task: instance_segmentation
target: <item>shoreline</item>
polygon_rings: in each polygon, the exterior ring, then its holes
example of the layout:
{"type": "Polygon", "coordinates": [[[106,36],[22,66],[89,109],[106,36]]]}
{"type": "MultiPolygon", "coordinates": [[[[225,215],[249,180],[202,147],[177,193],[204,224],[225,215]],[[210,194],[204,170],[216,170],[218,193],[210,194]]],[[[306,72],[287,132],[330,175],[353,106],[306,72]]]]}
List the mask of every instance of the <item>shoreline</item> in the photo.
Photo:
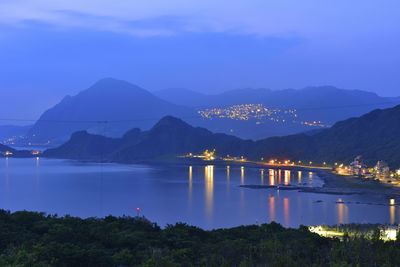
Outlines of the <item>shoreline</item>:
{"type": "Polygon", "coordinates": [[[298,192],[322,194],[345,195],[353,195],[357,194],[362,195],[366,195],[370,194],[379,195],[384,199],[391,199],[400,200],[400,188],[387,184],[353,176],[345,176],[334,173],[329,170],[314,169],[306,168],[297,168],[297,169],[313,171],[324,183],[322,187],[287,186],[252,185],[253,184],[240,185],[240,187],[252,189],[268,189],[275,188],[281,190],[297,190],[298,192]]]}
{"type": "MultiPolygon", "coordinates": [[[[329,169],[324,169],[301,166],[286,166],[268,165],[258,162],[251,162],[226,161],[220,160],[210,161],[206,161],[195,159],[169,158],[150,160],[140,160],[133,162],[122,162],[87,160],[64,158],[42,157],[48,159],[70,160],[85,163],[106,163],[127,165],[136,164],[141,164],[153,166],[205,166],[209,165],[222,166],[242,166],[252,168],[275,169],[282,169],[294,171],[308,171],[313,172],[325,183],[320,187],[288,186],[279,186],[279,190],[297,190],[298,192],[324,194],[344,195],[365,194],[378,194],[386,199],[395,199],[400,201],[400,188],[392,185],[386,184],[363,178],[352,176],[345,176],[334,173],[329,169]]],[[[240,185],[240,187],[252,189],[269,189],[276,188],[276,186],[249,184],[240,185]]],[[[20,159],[29,157],[14,157],[20,159]]]]}

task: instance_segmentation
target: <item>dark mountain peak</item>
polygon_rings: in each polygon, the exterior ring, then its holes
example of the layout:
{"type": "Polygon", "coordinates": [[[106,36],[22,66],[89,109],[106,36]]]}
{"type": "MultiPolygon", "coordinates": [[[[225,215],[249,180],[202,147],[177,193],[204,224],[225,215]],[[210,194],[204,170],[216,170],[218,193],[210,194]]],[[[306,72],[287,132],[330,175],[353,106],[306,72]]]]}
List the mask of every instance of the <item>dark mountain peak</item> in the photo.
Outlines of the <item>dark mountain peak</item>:
{"type": "Polygon", "coordinates": [[[105,77],[107,78],[103,78],[94,83],[93,87],[94,86],[100,86],[107,85],[105,86],[119,84],[132,85],[129,82],[110,77],[105,77]]]}
{"type": "Polygon", "coordinates": [[[399,129],[398,124],[400,117],[400,105],[391,108],[385,109],[376,109],[359,117],[355,117],[340,121],[334,124],[331,128],[336,129],[341,127],[345,125],[349,127],[353,127],[355,126],[350,122],[354,122],[360,124],[365,127],[372,128],[376,128],[377,124],[381,127],[385,125],[389,127],[393,126],[392,129],[399,129]]]}
{"type": "Polygon", "coordinates": [[[187,128],[185,129],[194,128],[182,120],[178,118],[171,116],[166,116],[159,120],[157,124],[155,124],[151,130],[152,131],[156,130],[160,128],[171,128],[182,129],[187,128]]]}
{"type": "Polygon", "coordinates": [[[128,130],[136,127],[144,129],[148,129],[153,125],[154,121],[150,120],[143,120],[143,118],[153,118],[157,120],[166,115],[183,116],[192,116],[195,114],[193,110],[170,103],[153,95],[148,91],[128,82],[112,78],[106,78],[96,82],[89,88],[82,91],[76,95],[71,97],[67,97],[62,101],[42,114],[39,120],[30,131],[29,136],[35,134],[34,141],[40,141],[49,140],[53,143],[67,140],[74,131],[87,130],[91,133],[104,133],[104,126],[95,121],[120,121],[107,127],[107,136],[120,137],[128,130]],[[45,120],[60,121],[77,121],[77,123],[49,123],[45,120]]]}
{"type": "Polygon", "coordinates": [[[83,92],[97,92],[97,93],[101,92],[114,93],[112,94],[132,91],[141,91],[150,94],[149,92],[145,90],[138,86],[126,81],[120,80],[113,78],[104,78],[94,83],[93,85],[83,92]]]}
{"type": "Polygon", "coordinates": [[[134,128],[130,130],[124,134],[122,138],[125,139],[127,139],[138,138],[142,132],[139,128],[134,128]]]}
{"type": "Polygon", "coordinates": [[[221,134],[215,134],[203,128],[195,128],[178,118],[171,116],[165,116],[149,131],[140,133],[137,129],[131,131],[128,135],[136,135],[137,138],[127,139],[114,139],[87,134],[84,130],[74,135],[82,135],[84,138],[75,138],[56,149],[48,150],[44,155],[79,159],[92,158],[101,159],[105,156],[112,161],[123,162],[132,162],[136,160],[159,159],[190,153],[200,153],[206,149],[215,148],[220,155],[245,155],[248,159],[273,158],[309,161],[320,164],[327,162],[331,164],[335,162],[349,163],[358,155],[362,155],[367,165],[372,166],[379,160],[385,160],[393,168],[398,168],[400,160],[400,138],[400,126],[398,122],[400,118],[400,105],[389,109],[379,109],[357,118],[348,119],[337,123],[332,127],[319,132],[269,138],[257,141],[244,140],[221,134]]]}
{"type": "Polygon", "coordinates": [[[80,130],[82,131],[78,131],[73,133],[72,132],[71,139],[85,137],[85,136],[89,136],[92,134],[90,134],[85,130],[80,130]]]}
{"type": "Polygon", "coordinates": [[[103,135],[94,134],[90,133],[85,130],[80,130],[82,131],[77,131],[71,134],[71,136],[68,142],[79,142],[83,141],[85,142],[88,140],[96,140],[111,139],[111,138],[103,136],[103,135]]]}
{"type": "Polygon", "coordinates": [[[61,103],[62,103],[68,102],[72,99],[74,98],[70,95],[66,95],[60,102],[61,103]]]}

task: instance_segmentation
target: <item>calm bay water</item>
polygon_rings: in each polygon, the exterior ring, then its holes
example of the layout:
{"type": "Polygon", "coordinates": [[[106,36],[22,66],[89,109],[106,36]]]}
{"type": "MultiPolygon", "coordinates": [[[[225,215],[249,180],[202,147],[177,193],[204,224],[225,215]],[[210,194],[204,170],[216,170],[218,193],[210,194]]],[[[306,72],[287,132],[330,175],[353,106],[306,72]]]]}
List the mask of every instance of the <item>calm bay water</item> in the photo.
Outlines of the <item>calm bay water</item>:
{"type": "Polygon", "coordinates": [[[271,189],[251,189],[238,187],[242,184],[265,184],[269,185],[288,184],[307,186],[320,186],[324,183],[313,173],[283,170],[272,170],[249,167],[231,166],[228,170],[226,166],[156,166],[83,163],[74,161],[47,159],[7,159],[1,158],[0,163],[0,208],[13,211],[22,210],[41,211],[52,214],[63,215],[67,214],[83,217],[114,215],[136,215],[136,208],[140,206],[141,214],[162,226],[179,221],[209,229],[276,221],[287,227],[296,227],[302,223],[306,225],[349,223],[353,222],[364,223],[400,223],[399,207],[388,205],[389,201],[376,196],[355,195],[349,196],[328,195],[271,189]]]}

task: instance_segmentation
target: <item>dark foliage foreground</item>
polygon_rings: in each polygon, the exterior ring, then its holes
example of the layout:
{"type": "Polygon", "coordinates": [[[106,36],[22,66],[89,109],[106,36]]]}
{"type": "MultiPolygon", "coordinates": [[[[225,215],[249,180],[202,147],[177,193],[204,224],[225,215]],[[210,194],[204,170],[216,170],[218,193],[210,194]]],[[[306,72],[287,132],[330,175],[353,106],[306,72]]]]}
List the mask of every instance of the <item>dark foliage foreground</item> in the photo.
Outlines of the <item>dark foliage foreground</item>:
{"type": "Polygon", "coordinates": [[[137,219],[129,217],[114,217],[82,219],[68,216],[62,218],[31,212],[19,212],[11,213],[0,209],[0,266],[198,266],[400,266],[400,242],[383,242],[376,236],[369,238],[346,238],[342,241],[321,237],[308,231],[306,227],[295,229],[286,229],[276,223],[240,227],[208,231],[184,224],[169,225],[164,229],[144,219],[137,219]]]}

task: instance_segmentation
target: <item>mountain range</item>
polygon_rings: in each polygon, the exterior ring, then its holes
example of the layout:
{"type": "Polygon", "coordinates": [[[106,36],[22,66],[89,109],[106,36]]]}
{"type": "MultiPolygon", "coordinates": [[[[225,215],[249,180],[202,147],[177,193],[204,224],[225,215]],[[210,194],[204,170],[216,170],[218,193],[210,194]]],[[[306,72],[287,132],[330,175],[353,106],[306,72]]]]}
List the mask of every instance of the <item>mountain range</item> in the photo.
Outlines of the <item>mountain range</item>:
{"type": "Polygon", "coordinates": [[[261,89],[242,89],[232,90],[217,94],[208,95],[186,89],[166,89],[154,92],[155,95],[168,101],[180,105],[195,108],[204,108],[223,107],[243,104],[258,103],[271,108],[290,109],[296,109],[299,116],[308,121],[321,120],[329,124],[332,124],[340,120],[362,115],[376,108],[385,108],[392,107],[400,103],[400,97],[383,97],[379,96],[375,93],[359,90],[349,90],[341,89],[331,86],[315,86],[301,89],[287,89],[281,90],[261,89]]]}
{"type": "Polygon", "coordinates": [[[229,151],[231,145],[234,143],[241,145],[246,143],[237,137],[221,134],[215,134],[203,128],[191,126],[180,119],[170,116],[165,116],[148,131],[142,131],[136,128],[129,131],[121,138],[112,138],[91,134],[85,131],[81,131],[74,133],[66,143],[56,148],[46,150],[43,156],[51,157],[86,160],[106,160],[120,162],[133,162],[139,160],[146,160],[161,159],[191,152],[199,152],[205,149],[211,149],[215,148],[221,151],[229,151]]]}
{"type": "Polygon", "coordinates": [[[121,138],[114,139],[82,132],[75,133],[68,142],[58,148],[46,150],[43,156],[76,159],[100,159],[118,162],[133,162],[141,160],[161,159],[189,153],[201,153],[207,149],[216,149],[218,155],[244,156],[249,159],[254,160],[276,158],[281,161],[289,159],[293,161],[301,160],[305,162],[311,161],[321,164],[325,162],[331,163],[335,162],[348,163],[356,156],[362,155],[368,165],[372,166],[379,160],[386,160],[392,168],[400,167],[400,111],[400,105],[393,108],[375,110],[358,118],[353,118],[339,122],[329,128],[314,134],[299,134],[282,137],[276,137],[268,138],[257,141],[245,140],[229,135],[213,133],[203,128],[191,126],[182,120],[169,116],[163,118],[154,126],[149,131],[131,130],[121,138]]]}
{"type": "Polygon", "coordinates": [[[4,136],[3,140],[12,136],[27,135],[21,142],[39,144],[61,144],[68,140],[72,133],[83,130],[92,133],[120,139],[126,131],[135,127],[140,129],[147,130],[163,117],[169,115],[181,118],[192,125],[206,128],[214,132],[234,135],[240,138],[258,140],[274,136],[283,136],[322,129],[328,127],[338,121],[353,117],[359,116],[372,110],[377,107],[386,108],[391,107],[400,102],[400,98],[381,97],[373,93],[356,90],[344,90],[329,86],[315,87],[309,87],[297,90],[293,89],[280,90],[260,89],[240,89],[212,95],[204,94],[185,89],[169,89],[158,91],[152,93],[128,82],[110,78],[106,78],[97,82],[87,89],[74,96],[67,96],[59,103],[44,112],[32,127],[0,128],[0,137],[4,136]],[[261,110],[265,116],[261,118],[254,115],[256,110],[261,110]],[[244,104],[252,104],[252,110],[248,109],[244,104]],[[199,115],[208,113],[213,115],[208,117],[199,115]]]}
{"type": "Polygon", "coordinates": [[[81,130],[86,130],[93,133],[101,133],[108,136],[118,137],[128,130],[134,127],[148,128],[164,116],[168,114],[182,117],[195,115],[191,109],[170,103],[153,95],[149,92],[137,86],[127,82],[110,78],[106,78],[97,82],[89,88],[81,92],[75,96],[67,96],[58,104],[44,112],[28,133],[31,138],[40,142],[48,140],[55,142],[65,141],[70,137],[71,133],[81,130]]]}

